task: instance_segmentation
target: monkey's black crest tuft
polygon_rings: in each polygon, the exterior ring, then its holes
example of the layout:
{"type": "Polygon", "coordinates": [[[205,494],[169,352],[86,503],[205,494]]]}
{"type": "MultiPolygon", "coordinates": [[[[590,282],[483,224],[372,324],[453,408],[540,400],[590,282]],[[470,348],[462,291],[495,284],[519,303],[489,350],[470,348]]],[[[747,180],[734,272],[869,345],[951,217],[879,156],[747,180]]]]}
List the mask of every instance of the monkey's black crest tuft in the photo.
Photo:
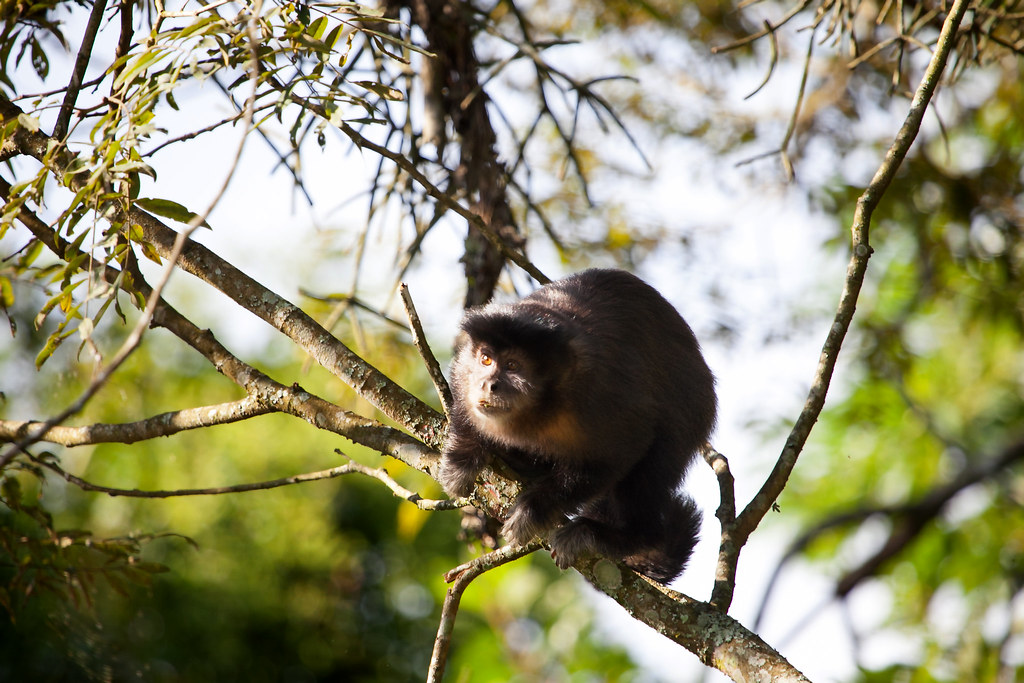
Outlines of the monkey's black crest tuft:
{"type": "Polygon", "coordinates": [[[448,438],[443,455],[441,480],[449,494],[467,494],[491,455],[499,457],[524,478],[524,486],[502,531],[510,542],[523,543],[548,532],[554,558],[563,569],[585,554],[596,553],[617,559],[657,581],[669,582],[681,573],[696,543],[701,517],[693,502],[679,491],[686,470],[714,427],[716,410],[713,376],[703,359],[695,336],[677,311],[654,289],[625,271],[593,269],[553,282],[514,304],[492,304],[468,311],[462,323],[451,373],[454,399],[448,438]]]}

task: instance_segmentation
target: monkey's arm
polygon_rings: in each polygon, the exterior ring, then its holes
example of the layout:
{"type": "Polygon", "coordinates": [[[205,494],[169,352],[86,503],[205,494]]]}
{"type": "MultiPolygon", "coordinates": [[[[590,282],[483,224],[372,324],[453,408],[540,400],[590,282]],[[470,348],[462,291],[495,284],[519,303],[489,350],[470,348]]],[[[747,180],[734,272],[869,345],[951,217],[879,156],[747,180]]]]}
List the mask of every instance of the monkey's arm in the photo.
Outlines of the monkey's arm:
{"type": "Polygon", "coordinates": [[[523,544],[568,521],[569,515],[576,513],[588,502],[604,493],[614,483],[617,474],[615,470],[600,464],[591,463],[585,466],[573,467],[559,466],[551,474],[526,483],[502,529],[502,534],[510,543],[523,544]]]}
{"type": "Polygon", "coordinates": [[[487,447],[473,430],[455,415],[453,415],[446,444],[443,451],[439,479],[442,486],[449,495],[458,496],[468,495],[473,489],[476,479],[480,472],[490,461],[487,447]]]}

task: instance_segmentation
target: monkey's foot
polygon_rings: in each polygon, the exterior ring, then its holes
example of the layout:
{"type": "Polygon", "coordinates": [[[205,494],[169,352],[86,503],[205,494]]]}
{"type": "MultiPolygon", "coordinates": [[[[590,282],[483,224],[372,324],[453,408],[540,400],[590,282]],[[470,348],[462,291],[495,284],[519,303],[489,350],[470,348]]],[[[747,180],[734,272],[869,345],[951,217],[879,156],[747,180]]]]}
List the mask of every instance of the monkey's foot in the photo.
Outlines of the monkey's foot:
{"type": "Polygon", "coordinates": [[[564,570],[576,562],[580,557],[596,553],[596,539],[592,530],[589,525],[576,522],[569,522],[553,532],[549,539],[552,557],[559,568],[564,570]]]}
{"type": "Polygon", "coordinates": [[[502,535],[510,544],[522,545],[527,543],[539,535],[544,529],[535,516],[524,506],[516,505],[502,528],[502,535]]]}

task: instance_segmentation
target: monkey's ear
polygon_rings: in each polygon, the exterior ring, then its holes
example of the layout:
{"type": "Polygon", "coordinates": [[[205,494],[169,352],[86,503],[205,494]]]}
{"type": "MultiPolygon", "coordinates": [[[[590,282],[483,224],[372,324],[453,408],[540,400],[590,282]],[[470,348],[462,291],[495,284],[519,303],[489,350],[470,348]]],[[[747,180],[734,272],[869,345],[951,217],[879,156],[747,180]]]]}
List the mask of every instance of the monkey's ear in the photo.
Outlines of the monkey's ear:
{"type": "Polygon", "coordinates": [[[454,348],[456,355],[463,347],[472,343],[470,335],[464,330],[460,330],[455,337],[454,348]]]}

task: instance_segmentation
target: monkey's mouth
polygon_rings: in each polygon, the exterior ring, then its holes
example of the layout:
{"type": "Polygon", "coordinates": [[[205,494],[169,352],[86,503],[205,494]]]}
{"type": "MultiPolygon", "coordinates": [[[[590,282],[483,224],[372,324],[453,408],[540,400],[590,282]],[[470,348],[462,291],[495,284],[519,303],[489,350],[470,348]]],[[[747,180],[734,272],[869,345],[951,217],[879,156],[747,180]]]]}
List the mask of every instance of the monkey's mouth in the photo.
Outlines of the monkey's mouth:
{"type": "Polygon", "coordinates": [[[491,399],[482,399],[477,402],[476,408],[481,414],[490,415],[509,411],[509,403],[499,398],[492,397],[491,399]]]}

